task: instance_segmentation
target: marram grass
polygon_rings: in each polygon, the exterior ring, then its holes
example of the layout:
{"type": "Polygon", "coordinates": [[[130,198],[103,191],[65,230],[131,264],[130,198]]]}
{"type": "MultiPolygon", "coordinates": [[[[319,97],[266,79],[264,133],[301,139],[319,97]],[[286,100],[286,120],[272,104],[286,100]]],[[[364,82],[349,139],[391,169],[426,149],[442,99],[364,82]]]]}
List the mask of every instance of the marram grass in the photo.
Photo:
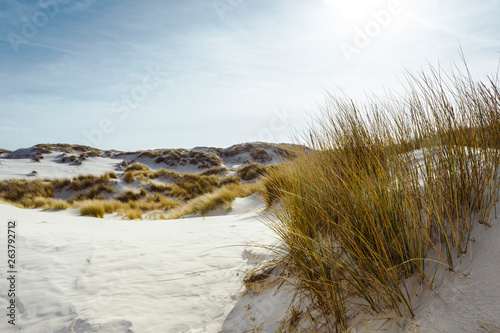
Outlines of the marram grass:
{"type": "Polygon", "coordinates": [[[411,299],[417,285],[432,282],[435,263],[426,259],[430,250],[440,253],[441,263],[452,271],[457,257],[466,252],[474,220],[487,224],[497,200],[500,134],[500,95],[496,81],[481,83],[461,74],[453,74],[443,77],[432,69],[430,74],[409,77],[406,97],[372,100],[368,107],[362,107],[350,100],[330,96],[326,107],[305,139],[312,150],[270,172],[265,179],[268,205],[277,200],[279,205],[273,205],[274,217],[267,222],[284,243],[274,250],[282,255],[287,269],[292,273],[297,289],[307,301],[311,311],[319,312],[326,322],[322,330],[340,332],[347,330],[350,316],[355,310],[376,313],[392,309],[399,316],[413,317],[414,311],[411,299]],[[414,287],[406,288],[409,277],[414,287]]]}

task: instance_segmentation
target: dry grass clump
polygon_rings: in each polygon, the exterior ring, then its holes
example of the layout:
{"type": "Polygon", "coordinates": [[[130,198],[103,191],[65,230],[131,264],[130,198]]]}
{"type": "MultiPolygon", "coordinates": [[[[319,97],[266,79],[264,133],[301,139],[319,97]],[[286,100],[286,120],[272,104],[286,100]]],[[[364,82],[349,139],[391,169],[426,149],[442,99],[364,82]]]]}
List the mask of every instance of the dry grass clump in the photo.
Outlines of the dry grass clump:
{"type": "Polygon", "coordinates": [[[126,172],[131,171],[136,171],[141,170],[147,171],[151,169],[147,166],[141,163],[135,162],[137,163],[133,163],[127,167],[126,168],[125,170],[126,172]]]}
{"type": "Polygon", "coordinates": [[[207,169],[200,173],[200,174],[205,176],[216,175],[223,175],[229,170],[225,167],[221,166],[217,166],[215,167],[211,167],[207,169]]]}
{"type": "Polygon", "coordinates": [[[163,163],[171,167],[183,166],[190,165],[194,165],[201,169],[219,166],[222,164],[222,160],[215,154],[211,152],[197,151],[193,150],[179,149],[163,150],[161,153],[157,152],[153,155],[157,156],[154,163],[163,163]]]}
{"type": "Polygon", "coordinates": [[[175,183],[179,189],[185,192],[182,196],[187,200],[189,200],[206,193],[209,193],[222,186],[233,183],[239,183],[239,178],[231,176],[222,178],[214,175],[208,176],[199,175],[193,174],[185,174],[175,178],[175,183]]]}
{"type": "Polygon", "coordinates": [[[124,181],[128,183],[131,183],[135,181],[135,177],[134,172],[130,171],[129,171],[124,174],[124,181]]]}
{"type": "Polygon", "coordinates": [[[116,174],[115,172],[111,171],[106,173],[109,177],[111,179],[119,179],[119,178],[116,174]]]}
{"type": "Polygon", "coordinates": [[[155,211],[148,213],[145,217],[146,219],[151,220],[166,220],[167,218],[167,216],[163,213],[165,212],[159,211],[155,211]]]}
{"type": "Polygon", "coordinates": [[[103,200],[101,201],[105,211],[105,213],[113,213],[120,210],[124,207],[123,203],[119,201],[114,199],[109,199],[111,200],[103,200]]]}
{"type": "Polygon", "coordinates": [[[107,185],[113,175],[116,176],[113,172],[109,172],[101,176],[91,175],[80,175],[72,179],[71,183],[68,188],[69,190],[80,191],[84,190],[93,186],[103,185],[107,185]]]}
{"type": "Polygon", "coordinates": [[[129,190],[116,197],[115,199],[122,202],[128,202],[140,200],[144,195],[144,194],[140,192],[138,193],[131,190],[129,190]]]}
{"type": "Polygon", "coordinates": [[[198,197],[189,201],[184,205],[174,210],[169,214],[169,218],[176,219],[182,216],[192,214],[199,213],[203,215],[219,207],[226,209],[231,209],[231,204],[237,197],[246,197],[258,191],[262,190],[261,183],[250,183],[248,184],[229,184],[213,192],[198,197]]]}
{"type": "Polygon", "coordinates": [[[215,153],[224,158],[233,157],[238,155],[249,154],[256,161],[262,163],[268,162],[272,160],[272,154],[269,152],[274,152],[279,157],[283,159],[291,159],[297,156],[297,152],[305,151],[307,148],[301,145],[287,144],[278,144],[258,142],[238,144],[223,149],[219,148],[205,147],[204,149],[215,153]]]}
{"type": "Polygon", "coordinates": [[[260,148],[255,148],[250,151],[250,153],[251,157],[256,161],[262,163],[268,162],[272,160],[272,156],[271,155],[266,149],[260,148]]]}
{"type": "Polygon", "coordinates": [[[123,202],[118,200],[105,200],[99,199],[97,200],[86,200],[74,202],[75,207],[80,207],[80,215],[87,215],[102,218],[105,213],[117,213],[121,216],[131,219],[142,219],[143,212],[160,208],[161,210],[162,204],[158,204],[153,201],[144,201],[140,200],[136,201],[123,202]]]}
{"type": "Polygon", "coordinates": [[[70,206],[68,202],[64,200],[51,198],[41,197],[36,197],[32,199],[30,208],[43,208],[43,210],[65,210],[69,208],[70,206]]]}
{"type": "Polygon", "coordinates": [[[91,200],[75,201],[74,205],[80,208],[81,215],[87,215],[101,217],[101,212],[108,213],[117,213],[121,216],[130,219],[142,219],[144,213],[150,211],[157,212],[152,215],[164,216],[163,211],[181,206],[183,202],[157,194],[151,195],[147,195],[144,191],[137,193],[129,191],[117,199],[113,199],[103,200],[105,199],[91,200]]]}
{"type": "Polygon", "coordinates": [[[48,179],[44,179],[45,182],[49,182],[52,183],[54,189],[58,191],[60,191],[72,183],[71,179],[66,178],[50,179],[46,178],[48,179]]]}
{"type": "Polygon", "coordinates": [[[26,208],[34,208],[35,204],[34,200],[38,197],[47,198],[53,198],[53,188],[52,184],[43,181],[39,179],[34,180],[18,179],[13,179],[0,182],[0,197],[6,201],[20,204],[26,208]]]}
{"type": "Polygon", "coordinates": [[[132,220],[137,219],[142,219],[142,217],[143,211],[139,208],[130,208],[126,210],[121,212],[120,213],[121,216],[132,220]]]}
{"type": "Polygon", "coordinates": [[[85,153],[91,156],[98,156],[102,154],[101,150],[87,146],[82,145],[66,144],[39,144],[32,147],[38,152],[45,153],[57,152],[70,153],[85,153]]]}
{"type": "Polygon", "coordinates": [[[44,206],[43,207],[44,210],[51,210],[49,209],[56,210],[65,210],[69,208],[71,206],[70,205],[66,200],[50,198],[46,198],[46,205],[44,206]]]}
{"type": "Polygon", "coordinates": [[[174,186],[169,184],[158,184],[153,182],[149,182],[149,190],[152,192],[157,192],[161,193],[168,192],[172,191],[174,188],[174,186]]]}
{"type": "Polygon", "coordinates": [[[273,148],[274,152],[281,158],[287,160],[292,159],[296,157],[302,152],[308,151],[307,150],[304,146],[296,145],[278,144],[280,145],[275,145],[273,148]]]}
{"type": "Polygon", "coordinates": [[[158,194],[156,194],[148,196],[148,200],[157,203],[155,209],[160,209],[167,210],[181,206],[183,203],[182,201],[178,200],[158,194]]]}
{"type": "Polygon", "coordinates": [[[102,201],[95,200],[91,200],[89,201],[85,201],[80,203],[80,214],[83,216],[91,216],[99,218],[103,218],[106,211],[104,205],[102,201]]]}
{"type": "Polygon", "coordinates": [[[147,187],[151,191],[160,193],[167,196],[179,198],[185,200],[189,200],[206,193],[210,193],[216,189],[228,184],[235,183],[239,183],[239,178],[234,176],[229,176],[221,177],[217,175],[189,174],[181,174],[174,171],[170,171],[163,169],[153,171],[130,171],[130,176],[128,176],[129,172],[125,173],[125,179],[128,177],[147,183],[147,187]],[[158,179],[158,177],[172,183],[163,185],[154,183],[149,180],[153,179],[158,179]]]}
{"type": "Polygon", "coordinates": [[[456,258],[467,250],[474,219],[479,218],[480,223],[488,223],[493,208],[498,198],[500,157],[499,151],[490,147],[500,147],[500,93],[496,82],[479,83],[462,74],[452,74],[444,78],[433,70],[430,75],[409,76],[408,95],[401,100],[391,98],[388,102],[373,100],[369,107],[361,108],[352,101],[330,97],[328,105],[307,137],[308,143],[313,149],[269,174],[266,183],[270,192],[268,201],[279,199],[281,209],[274,209],[275,220],[268,223],[282,239],[284,247],[274,249],[282,255],[287,268],[294,276],[297,289],[308,302],[309,307],[327,321],[325,329],[332,332],[347,331],[349,314],[359,310],[376,314],[391,308],[400,316],[414,317],[411,296],[422,282],[432,284],[437,264],[453,269],[456,258]],[[426,260],[430,250],[438,252],[440,263],[426,260]],[[407,289],[407,278],[412,278],[413,286],[407,289]]]}
{"type": "Polygon", "coordinates": [[[248,181],[253,180],[267,173],[267,167],[257,163],[253,162],[254,163],[247,164],[240,167],[236,170],[237,175],[243,180],[248,181]]]}
{"type": "Polygon", "coordinates": [[[95,185],[88,189],[85,193],[81,192],[76,196],[71,200],[73,200],[82,201],[80,200],[89,199],[89,200],[96,199],[103,199],[106,197],[101,193],[105,192],[104,193],[112,194],[115,192],[114,188],[102,183],[101,184],[95,185]]]}
{"type": "Polygon", "coordinates": [[[138,157],[138,158],[147,157],[152,158],[156,158],[163,155],[163,154],[167,154],[169,152],[168,148],[167,150],[152,150],[140,151],[138,157]]]}

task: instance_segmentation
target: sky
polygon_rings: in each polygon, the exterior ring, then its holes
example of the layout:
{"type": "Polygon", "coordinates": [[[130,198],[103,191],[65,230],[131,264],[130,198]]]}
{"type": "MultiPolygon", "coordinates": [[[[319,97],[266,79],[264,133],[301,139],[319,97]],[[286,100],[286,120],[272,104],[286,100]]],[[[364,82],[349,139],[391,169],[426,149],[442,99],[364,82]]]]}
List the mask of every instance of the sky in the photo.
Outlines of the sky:
{"type": "Polygon", "coordinates": [[[500,1],[496,0],[225,0],[56,0],[24,1],[0,0],[0,148],[15,149],[42,143],[65,143],[84,144],[99,148],[127,150],[208,146],[225,147],[238,143],[252,141],[291,142],[294,134],[306,128],[309,120],[320,112],[326,93],[344,94],[360,100],[367,93],[381,95],[388,90],[400,88],[406,71],[415,72],[433,65],[446,69],[461,64],[460,48],[473,74],[480,78],[497,73],[500,56],[500,1]]]}

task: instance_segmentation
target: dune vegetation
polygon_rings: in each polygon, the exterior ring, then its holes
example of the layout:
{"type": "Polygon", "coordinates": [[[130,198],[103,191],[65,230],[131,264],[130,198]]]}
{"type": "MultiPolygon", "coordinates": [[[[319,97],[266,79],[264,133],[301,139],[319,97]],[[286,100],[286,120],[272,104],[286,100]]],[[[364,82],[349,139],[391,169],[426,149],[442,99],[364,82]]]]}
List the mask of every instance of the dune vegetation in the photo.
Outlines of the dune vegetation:
{"type": "MultiPolygon", "coordinates": [[[[152,170],[145,165],[137,162],[128,165],[120,177],[113,171],[100,176],[92,175],[81,175],[73,178],[45,179],[16,179],[0,181],[0,199],[24,208],[42,208],[46,210],[61,210],[73,207],[80,209],[80,215],[87,215],[101,218],[107,213],[116,213],[127,219],[140,219],[144,218],[153,219],[177,218],[186,214],[198,213],[203,214],[219,206],[230,206],[230,202],[238,197],[247,196],[256,191],[259,186],[240,183],[240,177],[227,175],[228,169],[224,167],[212,167],[199,174],[180,173],[164,169],[152,170]]],[[[253,162],[251,168],[265,168],[253,162]]]]}
{"type": "Polygon", "coordinates": [[[267,173],[267,172],[270,167],[271,166],[264,166],[258,163],[253,162],[251,163],[240,166],[236,171],[236,173],[242,180],[246,181],[250,181],[255,179],[267,173]]]}
{"type": "Polygon", "coordinates": [[[475,221],[488,225],[498,199],[500,155],[500,94],[497,81],[477,82],[467,74],[455,73],[443,74],[433,68],[429,74],[409,75],[405,95],[391,96],[385,100],[374,99],[363,106],[349,99],[329,96],[327,105],[304,139],[312,149],[267,174],[264,185],[267,202],[275,214],[267,223],[279,236],[284,243],[273,249],[281,258],[281,265],[288,271],[306,310],[300,313],[289,313],[297,322],[313,318],[318,331],[345,332],[353,315],[360,312],[375,314],[392,310],[396,317],[413,318],[412,296],[422,283],[432,286],[437,264],[452,271],[458,259],[468,250],[471,232],[475,221]],[[428,259],[432,253],[437,259],[428,259]]]}
{"type": "Polygon", "coordinates": [[[210,211],[220,207],[224,209],[231,209],[231,203],[237,198],[244,198],[254,193],[262,191],[262,185],[261,181],[256,183],[240,184],[230,184],[222,187],[212,192],[205,194],[187,202],[185,205],[182,205],[171,211],[169,217],[173,219],[178,218],[185,215],[198,213],[204,215],[210,211]]]}

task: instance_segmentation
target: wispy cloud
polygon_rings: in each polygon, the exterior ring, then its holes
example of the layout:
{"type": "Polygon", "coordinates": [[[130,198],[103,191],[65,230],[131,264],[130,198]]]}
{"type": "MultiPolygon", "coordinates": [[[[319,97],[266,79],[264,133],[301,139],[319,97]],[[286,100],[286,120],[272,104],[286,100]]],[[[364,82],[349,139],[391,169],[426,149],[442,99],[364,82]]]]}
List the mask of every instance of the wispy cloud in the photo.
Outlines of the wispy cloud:
{"type": "MultiPolygon", "coordinates": [[[[365,91],[380,91],[398,84],[398,75],[406,68],[421,68],[430,59],[440,59],[443,64],[458,60],[459,39],[466,54],[471,68],[480,72],[495,71],[499,55],[500,24],[494,13],[500,12],[500,5],[497,1],[423,0],[416,2],[401,0],[405,10],[366,47],[353,62],[347,64],[338,45],[354,38],[357,28],[363,28],[373,18],[370,13],[387,7],[386,1],[359,0],[352,4],[339,0],[280,0],[271,2],[262,0],[244,1],[220,19],[211,1],[199,0],[102,1],[88,0],[71,1],[60,5],[60,11],[15,53],[6,34],[13,32],[21,35],[25,17],[29,21],[40,8],[39,2],[6,0],[0,3],[0,61],[2,68],[0,75],[0,119],[5,116],[34,130],[29,138],[11,136],[0,130],[0,142],[7,148],[14,148],[44,137],[48,132],[58,137],[58,141],[81,142],[84,138],[81,131],[98,126],[102,117],[113,118],[112,103],[142,83],[147,66],[158,66],[171,74],[160,87],[148,94],[127,120],[116,124],[116,130],[103,141],[103,146],[127,149],[156,146],[185,147],[200,145],[227,145],[245,140],[267,125],[276,108],[288,107],[300,117],[304,110],[314,113],[325,89],[336,90],[340,87],[349,95],[361,96],[365,91]],[[325,1],[345,7],[326,7],[325,1]],[[342,10],[352,10],[349,17],[342,10]]],[[[281,132],[278,140],[287,140],[289,132],[281,132]]]]}

